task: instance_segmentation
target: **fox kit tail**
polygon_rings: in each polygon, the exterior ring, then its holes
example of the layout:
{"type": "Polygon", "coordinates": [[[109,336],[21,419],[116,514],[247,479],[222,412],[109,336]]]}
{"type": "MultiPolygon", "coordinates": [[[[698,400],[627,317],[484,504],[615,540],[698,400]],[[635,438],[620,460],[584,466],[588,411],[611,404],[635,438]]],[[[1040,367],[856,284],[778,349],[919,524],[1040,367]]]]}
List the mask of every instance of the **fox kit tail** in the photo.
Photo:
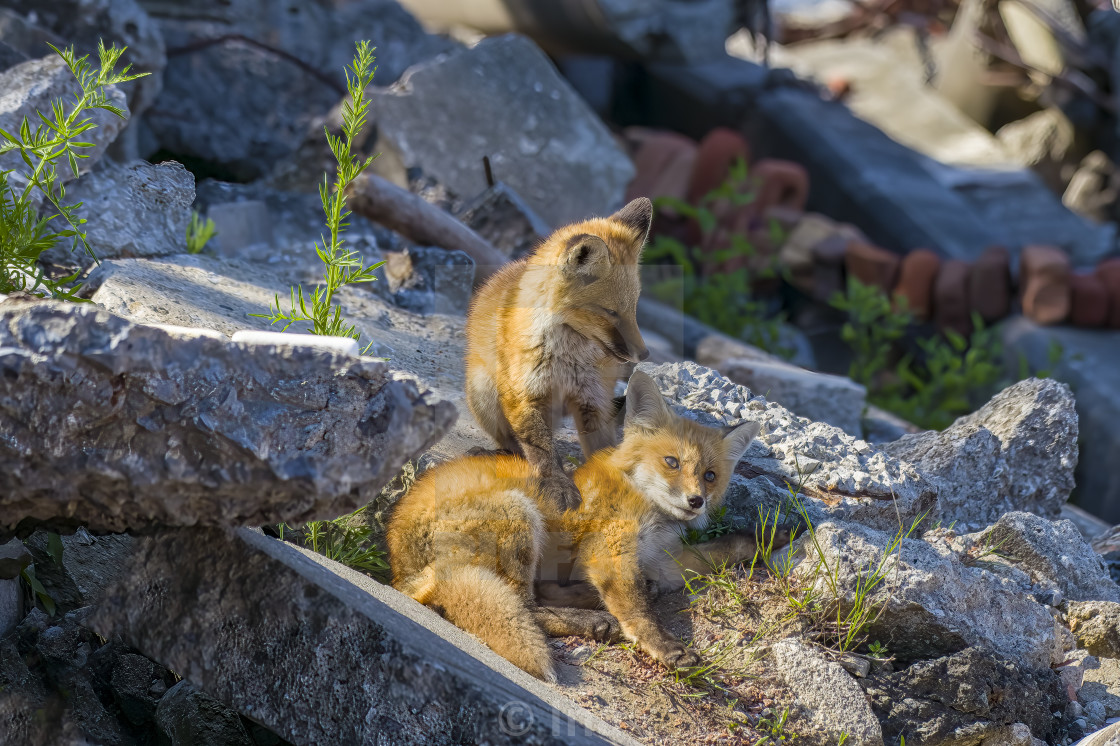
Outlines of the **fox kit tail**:
{"type": "Polygon", "coordinates": [[[495,652],[531,675],[549,682],[556,682],[556,677],[546,637],[524,601],[510,584],[489,569],[476,566],[445,566],[428,567],[428,578],[412,595],[416,600],[441,612],[446,619],[460,628],[477,636],[495,652]]]}

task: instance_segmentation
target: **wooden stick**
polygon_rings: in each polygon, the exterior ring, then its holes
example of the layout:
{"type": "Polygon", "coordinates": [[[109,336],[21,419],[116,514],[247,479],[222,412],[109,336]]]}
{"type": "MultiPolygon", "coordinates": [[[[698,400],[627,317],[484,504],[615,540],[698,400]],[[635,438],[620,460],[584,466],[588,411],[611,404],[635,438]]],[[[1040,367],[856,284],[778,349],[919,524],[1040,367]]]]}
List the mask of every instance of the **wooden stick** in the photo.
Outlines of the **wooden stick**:
{"type": "Polygon", "coordinates": [[[476,265],[474,284],[476,288],[510,259],[463,223],[417,196],[374,174],[364,173],[352,183],[347,195],[347,204],[353,212],[394,230],[417,244],[435,246],[450,250],[461,250],[472,258],[476,265]]]}

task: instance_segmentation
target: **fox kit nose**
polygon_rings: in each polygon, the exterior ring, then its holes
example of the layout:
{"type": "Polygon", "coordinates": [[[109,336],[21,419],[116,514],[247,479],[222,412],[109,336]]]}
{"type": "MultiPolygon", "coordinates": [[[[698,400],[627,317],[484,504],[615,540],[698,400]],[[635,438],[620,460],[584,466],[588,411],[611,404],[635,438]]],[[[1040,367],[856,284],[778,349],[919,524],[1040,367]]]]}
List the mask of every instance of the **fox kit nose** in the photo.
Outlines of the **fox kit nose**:
{"type": "Polygon", "coordinates": [[[638,357],[639,361],[644,361],[648,359],[650,355],[648,348],[644,348],[638,353],[638,357]]]}
{"type": "Polygon", "coordinates": [[[688,504],[691,508],[695,509],[699,509],[703,506],[704,502],[704,498],[699,495],[693,495],[688,498],[688,504]]]}

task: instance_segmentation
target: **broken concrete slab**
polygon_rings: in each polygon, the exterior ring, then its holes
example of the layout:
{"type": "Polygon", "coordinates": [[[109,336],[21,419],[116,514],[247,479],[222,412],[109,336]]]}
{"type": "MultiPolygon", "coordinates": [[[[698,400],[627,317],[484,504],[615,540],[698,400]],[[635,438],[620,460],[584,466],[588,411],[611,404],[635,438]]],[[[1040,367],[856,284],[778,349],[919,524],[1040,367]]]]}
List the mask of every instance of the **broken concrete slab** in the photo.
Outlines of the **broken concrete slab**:
{"type": "MultiPolygon", "coordinates": [[[[85,174],[67,189],[67,198],[73,202],[81,202],[87,221],[83,227],[90,247],[99,259],[123,257],[151,257],[184,253],[186,249],[186,232],[195,196],[194,176],[178,162],[170,161],[154,165],[141,160],[123,165],[107,162],[92,172],[85,174]]],[[[67,245],[50,250],[45,257],[52,261],[74,261],[89,266],[95,261],[82,248],[74,249],[67,245]]]]}
{"type": "Polygon", "coordinates": [[[1009,511],[1021,510],[1056,519],[1075,484],[1074,473],[1078,459],[1078,418],[1072,393],[1067,385],[1050,379],[1026,379],[1003,390],[977,411],[961,417],[946,430],[911,434],[880,447],[885,453],[913,464],[939,487],[941,518],[947,522],[956,521],[961,528],[982,528],[1009,511]]]}
{"type": "Polygon", "coordinates": [[[488,155],[495,176],[508,184],[550,225],[557,226],[597,214],[603,215],[621,204],[626,186],[635,173],[632,163],[615,142],[607,128],[563,78],[540,49],[525,37],[512,34],[484,40],[473,48],[460,50],[409,69],[400,82],[389,88],[371,88],[371,111],[376,119],[379,137],[400,153],[406,165],[417,166],[463,198],[470,199],[487,188],[482,158],[488,155]],[[511,119],[510,111],[521,112],[511,119]]]}
{"type": "Polygon", "coordinates": [[[188,681],[182,680],[173,686],[160,698],[155,717],[157,724],[171,742],[171,746],[194,746],[198,744],[205,746],[253,746],[253,743],[237,715],[219,702],[200,691],[188,681]]]}
{"type": "Polygon", "coordinates": [[[629,737],[595,718],[507,662],[433,612],[388,587],[322,557],[251,530],[180,529],[144,539],[129,571],[91,618],[92,627],[105,635],[116,634],[211,695],[298,746],[327,743],[372,744],[388,739],[396,743],[452,744],[467,740],[497,744],[560,741],[573,744],[634,743],[629,737]]]}
{"type": "Polygon", "coordinates": [[[783,505],[787,511],[791,494],[800,491],[813,522],[830,519],[853,521],[885,530],[897,529],[901,519],[906,524],[936,507],[936,487],[909,464],[890,457],[831,425],[807,420],[708,369],[693,362],[652,365],[646,362],[637,367],[652,377],[675,410],[706,425],[726,426],[754,420],[762,424],[762,431],[738,465],[725,498],[732,513],[754,522],[760,506],[771,511],[783,505]]]}
{"type": "Polygon", "coordinates": [[[69,531],[81,525],[98,533],[181,525],[236,525],[333,517],[366,504],[406,461],[422,452],[450,428],[456,416],[454,405],[435,399],[412,378],[391,371],[385,363],[315,348],[311,338],[305,347],[234,343],[203,335],[189,337],[130,322],[93,305],[7,301],[0,308],[0,404],[3,408],[0,483],[0,537],[42,526],[69,531]]]}
{"type": "Polygon", "coordinates": [[[1111,523],[1120,523],[1120,481],[1115,479],[1115,469],[1120,457],[1120,393],[1116,385],[1115,371],[1120,368],[1120,331],[1090,330],[1065,327],[1043,327],[1017,315],[1001,324],[1000,332],[1010,369],[1017,369],[1024,359],[1033,370],[1050,369],[1053,377],[1068,384],[1075,395],[1079,435],[1077,445],[1079,449],[1076,477],[1077,489],[1073,499],[1078,505],[1111,523]],[[1060,353],[1055,363],[1054,352],[1060,353]]]}

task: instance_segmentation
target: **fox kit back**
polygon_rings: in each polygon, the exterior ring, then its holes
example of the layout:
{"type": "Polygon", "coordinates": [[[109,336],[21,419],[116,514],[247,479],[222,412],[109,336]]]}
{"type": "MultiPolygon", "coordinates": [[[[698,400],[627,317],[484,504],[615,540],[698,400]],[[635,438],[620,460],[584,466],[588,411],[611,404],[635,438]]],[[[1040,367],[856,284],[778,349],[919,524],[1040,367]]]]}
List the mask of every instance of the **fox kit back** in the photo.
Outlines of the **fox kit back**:
{"type": "Polygon", "coordinates": [[[635,320],[640,287],[638,263],[652,217],[652,203],[641,197],[609,217],[593,219],[561,228],[546,239],[529,258],[512,263],[493,276],[475,296],[467,321],[466,394],[468,406],[480,425],[503,448],[526,457],[540,481],[540,489],[561,508],[577,506],[580,495],[558,463],[552,431],[566,411],[573,416],[585,456],[616,442],[614,385],[635,363],[649,356],[635,320]]]}

